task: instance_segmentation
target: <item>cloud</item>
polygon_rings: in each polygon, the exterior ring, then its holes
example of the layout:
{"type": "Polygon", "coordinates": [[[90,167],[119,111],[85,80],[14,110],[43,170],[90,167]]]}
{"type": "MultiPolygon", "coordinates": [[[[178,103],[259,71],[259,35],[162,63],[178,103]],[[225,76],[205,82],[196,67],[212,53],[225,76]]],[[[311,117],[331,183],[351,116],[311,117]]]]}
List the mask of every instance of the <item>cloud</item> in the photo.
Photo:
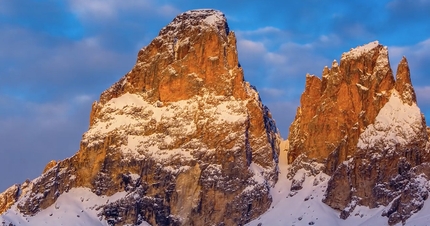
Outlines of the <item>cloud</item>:
{"type": "Polygon", "coordinates": [[[423,113],[426,115],[427,121],[426,121],[428,126],[429,121],[430,111],[430,85],[428,82],[426,86],[414,86],[417,98],[417,104],[420,108],[422,113],[423,113]]]}
{"type": "Polygon", "coordinates": [[[412,83],[415,84],[426,85],[430,85],[430,81],[428,79],[430,68],[430,38],[412,45],[396,46],[389,46],[390,59],[391,63],[394,67],[392,68],[395,70],[398,63],[403,56],[407,58],[411,73],[412,83]]]}
{"type": "Polygon", "coordinates": [[[428,12],[429,7],[430,9],[430,1],[428,0],[393,0],[395,1],[388,2],[386,6],[389,11],[402,19],[407,20],[414,20],[419,17],[424,16],[429,17],[428,12]]]}
{"type": "Polygon", "coordinates": [[[72,10],[80,17],[86,19],[103,19],[116,16],[116,12],[117,8],[115,8],[122,5],[118,4],[115,4],[116,1],[106,1],[96,0],[92,1],[78,0],[71,0],[73,1],[69,1],[72,10]]]}
{"type": "Polygon", "coordinates": [[[153,16],[157,15],[165,17],[172,17],[179,13],[179,10],[172,5],[168,4],[162,5],[158,5],[155,1],[149,0],[144,1],[136,0],[121,1],[113,0],[94,0],[90,1],[82,0],[69,0],[68,2],[71,9],[77,16],[83,20],[88,21],[101,20],[101,21],[121,19],[125,19],[124,16],[128,15],[136,18],[138,13],[143,14],[148,14],[153,16]]]}
{"type": "Polygon", "coordinates": [[[67,37],[74,38],[82,36],[82,30],[78,21],[75,17],[68,9],[66,5],[61,1],[51,1],[47,0],[33,1],[29,2],[24,0],[15,0],[13,1],[1,1],[0,3],[1,19],[0,24],[5,24],[11,27],[18,27],[30,30],[37,33],[42,34],[42,33],[49,34],[56,37],[67,37]]]}
{"type": "Polygon", "coordinates": [[[85,94],[80,94],[82,95],[78,95],[73,98],[74,102],[78,104],[88,104],[95,100],[94,96],[85,94]]]}
{"type": "Polygon", "coordinates": [[[296,112],[298,105],[299,107],[299,102],[297,101],[282,101],[280,102],[276,102],[266,103],[272,114],[272,116],[275,120],[277,126],[280,131],[282,137],[285,139],[288,137],[289,132],[289,128],[295,117],[296,112]]]}
{"type": "Polygon", "coordinates": [[[0,109],[0,142],[2,146],[0,149],[0,155],[4,161],[0,165],[0,172],[10,172],[2,175],[2,179],[0,182],[0,190],[4,190],[7,187],[15,183],[21,183],[27,178],[33,179],[40,174],[47,162],[53,159],[58,160],[69,157],[75,153],[79,147],[79,142],[83,133],[88,127],[88,123],[89,111],[91,107],[90,103],[83,98],[84,95],[73,97],[69,101],[47,102],[38,103],[8,96],[0,96],[0,104],[3,106],[0,109]]]}
{"type": "Polygon", "coordinates": [[[264,40],[264,35],[255,35],[267,32],[283,36],[286,32],[279,32],[278,28],[259,28],[254,31],[241,32],[238,36],[238,46],[239,58],[244,69],[245,77],[252,84],[256,86],[260,93],[263,103],[267,105],[270,109],[284,138],[288,136],[288,129],[295,116],[296,110],[299,105],[300,96],[304,88],[306,73],[320,75],[325,65],[330,65],[332,60],[322,53],[331,47],[339,45],[339,40],[335,34],[328,34],[309,43],[300,44],[286,39],[275,48],[270,48],[264,40]]]}
{"type": "Polygon", "coordinates": [[[427,86],[419,86],[415,87],[415,93],[416,91],[418,105],[425,108],[425,109],[430,110],[430,84],[427,86]]]}
{"type": "Polygon", "coordinates": [[[253,31],[241,32],[238,36],[238,51],[240,61],[244,68],[245,78],[252,84],[256,86],[260,92],[263,102],[267,104],[274,103],[297,100],[299,99],[304,87],[306,73],[320,75],[325,65],[330,65],[333,59],[328,55],[324,55],[324,51],[334,46],[339,46],[339,40],[335,34],[328,34],[318,38],[312,42],[303,44],[294,42],[287,39],[275,47],[270,48],[264,40],[264,36],[257,36],[253,35],[268,32],[273,32],[274,39],[277,39],[276,35],[282,36],[287,32],[279,32],[281,29],[262,27],[253,31]]]}
{"type": "Polygon", "coordinates": [[[238,48],[240,48],[244,54],[244,55],[251,54],[263,54],[266,50],[263,43],[260,42],[243,39],[242,39],[238,41],[238,48]]]}
{"type": "Polygon", "coordinates": [[[0,66],[0,70],[4,76],[0,85],[0,93],[7,93],[10,95],[27,95],[28,98],[36,98],[40,97],[54,99],[70,96],[76,93],[83,92],[90,87],[99,87],[93,88],[93,92],[98,93],[117,80],[131,68],[135,59],[136,49],[135,53],[129,54],[120,53],[101,47],[98,37],[90,37],[75,41],[54,38],[50,45],[47,43],[52,37],[45,35],[36,34],[28,30],[20,28],[5,28],[0,34],[0,39],[5,41],[0,43],[1,52],[0,61],[4,62],[0,66]],[[58,95],[50,95],[53,93],[58,93],[58,95]]]}
{"type": "Polygon", "coordinates": [[[158,8],[157,12],[158,14],[163,16],[167,18],[171,18],[179,14],[181,11],[177,9],[177,8],[172,5],[162,5],[162,6],[158,8]]]}
{"type": "Polygon", "coordinates": [[[257,36],[266,35],[281,34],[285,32],[280,29],[272,26],[267,26],[265,27],[259,28],[255,30],[239,31],[237,32],[241,35],[248,36],[257,36]]]}
{"type": "Polygon", "coordinates": [[[260,94],[266,96],[267,96],[271,99],[275,97],[285,96],[283,95],[285,95],[285,91],[284,89],[268,88],[263,88],[260,90],[260,94]]]}

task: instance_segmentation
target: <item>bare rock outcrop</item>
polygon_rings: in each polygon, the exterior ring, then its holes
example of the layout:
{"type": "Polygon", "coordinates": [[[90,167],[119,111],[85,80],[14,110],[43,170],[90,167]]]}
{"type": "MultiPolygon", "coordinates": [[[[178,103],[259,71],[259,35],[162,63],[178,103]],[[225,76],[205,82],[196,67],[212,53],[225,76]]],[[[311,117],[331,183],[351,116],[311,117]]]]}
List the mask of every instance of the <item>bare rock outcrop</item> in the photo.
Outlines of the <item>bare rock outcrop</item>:
{"type": "Polygon", "coordinates": [[[342,55],[340,65],[335,60],[331,68],[325,67],[321,79],[312,75],[307,75],[305,90],[301,98],[301,104],[297,111],[296,117],[290,128],[289,142],[290,140],[289,163],[293,162],[299,155],[304,154],[309,158],[327,164],[326,172],[331,175],[338,165],[355,152],[360,132],[370,124],[372,124],[379,111],[388,100],[395,83],[388,59],[388,49],[376,42],[375,42],[352,50],[342,55]]]}
{"type": "Polygon", "coordinates": [[[179,15],[168,25],[161,30],[158,36],[147,46],[139,51],[136,66],[112,86],[101,94],[100,101],[93,104],[90,119],[90,128],[83,136],[79,151],[72,157],[47,166],[46,172],[31,182],[30,190],[17,200],[17,207],[23,214],[32,215],[53,204],[60,195],[76,187],[88,187],[97,195],[111,195],[124,191],[128,194],[119,200],[108,202],[98,210],[101,218],[111,225],[139,224],[143,221],[156,225],[242,225],[264,213],[270,207],[271,199],[269,189],[277,180],[277,167],[280,137],[269,110],[262,104],[256,89],[245,82],[242,69],[239,65],[234,32],[229,30],[225,16],[217,10],[192,10],[179,15]]]}
{"type": "Polygon", "coordinates": [[[290,128],[288,160],[293,166],[290,171],[291,179],[297,170],[312,164],[323,164],[323,171],[331,176],[324,201],[328,205],[341,211],[341,218],[347,218],[357,205],[364,205],[372,208],[382,205],[386,206],[392,203],[390,209],[384,212],[390,224],[404,222],[412,214],[422,208],[423,202],[428,196],[427,188],[420,184],[430,176],[426,171],[429,157],[427,125],[424,118],[416,104],[416,97],[411,81],[409,67],[405,57],[399,64],[395,81],[388,59],[388,49],[377,42],[372,42],[343,54],[339,65],[335,60],[331,68],[325,67],[321,79],[307,74],[305,90],[301,98],[301,105],[298,109],[296,117],[290,128]],[[424,173],[415,173],[419,168],[424,173]]]}

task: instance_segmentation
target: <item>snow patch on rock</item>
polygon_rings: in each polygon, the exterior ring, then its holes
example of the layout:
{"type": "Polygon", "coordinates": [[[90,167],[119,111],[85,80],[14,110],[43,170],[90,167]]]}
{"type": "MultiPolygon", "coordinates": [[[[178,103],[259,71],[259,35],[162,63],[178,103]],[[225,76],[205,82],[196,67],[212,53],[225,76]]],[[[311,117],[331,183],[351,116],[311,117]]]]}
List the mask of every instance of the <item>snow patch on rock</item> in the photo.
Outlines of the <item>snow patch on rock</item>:
{"type": "Polygon", "coordinates": [[[343,53],[341,58],[343,59],[346,58],[355,59],[368,52],[369,52],[378,46],[379,46],[379,42],[378,41],[374,41],[365,45],[356,47],[357,48],[352,48],[349,52],[343,53]]]}
{"type": "MultiPolygon", "coordinates": [[[[102,144],[105,138],[112,133],[122,136],[124,140],[121,145],[121,150],[125,156],[137,158],[144,158],[144,154],[148,154],[162,161],[175,156],[181,156],[187,159],[192,159],[190,152],[193,148],[172,149],[176,140],[186,136],[195,134],[199,125],[210,122],[224,127],[227,124],[237,124],[244,123],[248,116],[246,111],[244,111],[247,101],[240,101],[232,97],[214,96],[209,93],[201,96],[196,96],[191,99],[174,102],[168,104],[152,103],[145,101],[143,96],[136,94],[127,93],[119,97],[111,99],[100,108],[100,116],[83,136],[82,142],[89,147],[102,144]]],[[[194,144],[190,141],[189,146],[204,148],[203,144],[194,144]]]]}
{"type": "Polygon", "coordinates": [[[363,150],[370,149],[376,146],[386,149],[393,150],[398,145],[402,146],[412,142],[421,132],[423,130],[422,117],[420,110],[416,104],[409,105],[403,102],[399,94],[396,90],[393,90],[389,100],[380,111],[377,116],[374,123],[368,126],[360,136],[357,147],[363,150]]]}

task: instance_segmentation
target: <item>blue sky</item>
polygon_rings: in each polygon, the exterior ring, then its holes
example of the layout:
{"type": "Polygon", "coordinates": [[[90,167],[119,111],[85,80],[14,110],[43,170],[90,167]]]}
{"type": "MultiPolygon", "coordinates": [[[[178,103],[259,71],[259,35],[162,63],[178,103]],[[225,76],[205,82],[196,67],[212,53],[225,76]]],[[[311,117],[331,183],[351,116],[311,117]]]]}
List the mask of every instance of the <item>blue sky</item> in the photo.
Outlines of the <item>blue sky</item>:
{"type": "Polygon", "coordinates": [[[411,70],[413,84],[417,93],[419,107],[430,119],[430,15],[430,0],[354,1],[316,0],[288,1],[233,1],[219,0],[215,1],[95,0],[68,0],[62,1],[36,0],[32,1],[16,0],[1,0],[0,5],[0,94],[0,191],[9,186],[40,175],[46,163],[52,159],[60,160],[73,155],[78,149],[81,136],[88,128],[89,114],[92,102],[98,99],[100,93],[130,70],[136,61],[137,52],[154,38],[162,27],[166,25],[179,13],[195,8],[214,8],[226,13],[230,28],[236,32],[240,63],[245,71],[245,79],[257,87],[263,101],[271,110],[284,138],[293,119],[303,90],[306,73],[321,75],[322,69],[351,48],[377,40],[389,48],[390,59],[394,72],[403,54],[407,57],[411,70]]]}

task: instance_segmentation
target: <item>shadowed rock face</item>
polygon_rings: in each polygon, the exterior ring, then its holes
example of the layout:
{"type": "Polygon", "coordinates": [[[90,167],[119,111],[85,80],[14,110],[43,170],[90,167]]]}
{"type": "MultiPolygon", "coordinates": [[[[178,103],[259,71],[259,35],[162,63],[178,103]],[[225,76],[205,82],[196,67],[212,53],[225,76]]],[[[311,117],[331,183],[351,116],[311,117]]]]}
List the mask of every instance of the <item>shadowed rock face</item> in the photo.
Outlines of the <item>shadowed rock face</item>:
{"type": "Polygon", "coordinates": [[[225,17],[221,12],[213,10],[196,10],[182,13],[160,31],[159,35],[147,46],[139,51],[137,62],[133,69],[112,86],[101,94],[100,101],[93,104],[90,119],[90,128],[83,136],[79,151],[69,159],[49,164],[42,175],[28,184],[25,189],[9,192],[22,213],[32,215],[53,204],[62,193],[76,187],[87,187],[98,195],[111,195],[125,190],[127,195],[114,202],[109,202],[99,208],[100,217],[115,225],[138,224],[144,220],[154,225],[241,225],[262,214],[267,210],[271,202],[269,187],[277,181],[277,165],[279,150],[279,134],[269,111],[261,102],[255,89],[243,80],[243,72],[238,63],[235,34],[228,27],[225,17]]]}
{"type": "MultiPolygon", "coordinates": [[[[372,208],[382,205],[386,206],[395,199],[390,209],[384,213],[390,224],[404,222],[415,211],[421,209],[424,201],[428,195],[428,190],[421,184],[429,179],[428,168],[429,153],[427,128],[424,118],[416,104],[415,93],[411,83],[409,68],[405,57],[399,64],[395,81],[388,61],[388,49],[376,42],[352,49],[342,55],[340,65],[335,61],[330,69],[324,68],[322,80],[314,76],[307,75],[305,90],[301,98],[301,105],[298,109],[296,117],[290,128],[288,161],[293,164],[293,171],[304,163],[309,166],[309,162],[323,163],[325,173],[332,176],[329,182],[324,202],[333,208],[341,210],[341,218],[347,218],[357,205],[364,205],[372,208]]],[[[289,172],[294,176],[294,172],[289,172]]]]}

